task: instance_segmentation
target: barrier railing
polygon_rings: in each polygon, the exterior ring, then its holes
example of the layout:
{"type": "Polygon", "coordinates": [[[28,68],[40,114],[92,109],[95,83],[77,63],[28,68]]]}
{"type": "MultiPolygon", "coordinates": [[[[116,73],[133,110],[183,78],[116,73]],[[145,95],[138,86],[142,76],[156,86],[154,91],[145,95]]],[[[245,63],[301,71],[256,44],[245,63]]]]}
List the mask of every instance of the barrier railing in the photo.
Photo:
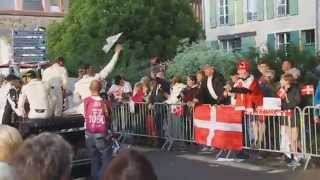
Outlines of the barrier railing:
{"type": "MultiPolygon", "coordinates": [[[[290,158],[292,154],[296,157],[301,158],[306,158],[305,168],[307,168],[309,162],[312,157],[320,157],[320,144],[318,136],[320,132],[320,124],[315,123],[315,119],[320,116],[320,107],[311,107],[306,107],[302,110],[298,107],[293,110],[282,111],[280,110],[273,110],[257,109],[253,112],[245,112],[243,116],[243,127],[244,149],[281,153],[286,155],[290,158]]],[[[141,136],[153,138],[162,138],[166,140],[163,146],[162,150],[170,150],[172,146],[175,142],[195,142],[195,135],[193,117],[193,110],[186,105],[182,104],[175,104],[173,105],[157,103],[152,105],[144,103],[134,104],[122,104],[113,108],[113,131],[125,135],[141,136]]]]}

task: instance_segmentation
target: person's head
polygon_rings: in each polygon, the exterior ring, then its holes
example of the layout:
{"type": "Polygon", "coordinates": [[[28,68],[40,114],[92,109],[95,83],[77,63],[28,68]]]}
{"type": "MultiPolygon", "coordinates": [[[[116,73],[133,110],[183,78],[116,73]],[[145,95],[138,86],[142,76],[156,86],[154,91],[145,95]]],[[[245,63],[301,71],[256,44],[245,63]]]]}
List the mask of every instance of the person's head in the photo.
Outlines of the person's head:
{"type": "Polygon", "coordinates": [[[269,70],[264,71],[264,73],[262,75],[267,82],[272,82],[274,80],[275,76],[275,71],[273,70],[267,69],[269,70]]]}
{"type": "Polygon", "coordinates": [[[135,84],[134,88],[135,92],[140,91],[144,90],[143,89],[143,84],[140,82],[139,82],[135,84]]]}
{"type": "Polygon", "coordinates": [[[145,86],[149,86],[150,80],[147,76],[143,76],[145,77],[141,78],[141,83],[145,86]]]}
{"type": "Polygon", "coordinates": [[[263,60],[259,61],[259,62],[257,66],[258,69],[260,73],[264,73],[266,71],[270,69],[269,63],[267,61],[263,60]]]}
{"type": "Polygon", "coordinates": [[[114,83],[117,85],[123,86],[124,84],[124,80],[122,76],[121,75],[117,75],[116,77],[115,75],[114,83]]]}
{"type": "Polygon", "coordinates": [[[19,80],[20,79],[16,76],[12,74],[10,74],[4,79],[8,82],[10,82],[15,80],[19,80]]]}
{"type": "Polygon", "coordinates": [[[117,156],[106,169],[103,175],[102,180],[157,180],[157,177],[151,164],[143,155],[136,151],[130,150],[125,152],[124,152],[117,156]]]}
{"type": "Polygon", "coordinates": [[[95,75],[95,71],[92,65],[88,64],[84,65],[84,68],[83,68],[86,75],[90,76],[94,76],[95,75]]]}
{"type": "Polygon", "coordinates": [[[177,75],[175,75],[172,77],[171,82],[173,85],[177,83],[181,83],[182,82],[181,77],[182,76],[175,74],[177,75]]]}
{"type": "Polygon", "coordinates": [[[287,74],[282,75],[280,82],[280,84],[282,87],[286,87],[290,86],[289,87],[293,85],[294,83],[295,85],[296,80],[294,78],[292,74],[287,73],[287,74]]]}
{"type": "Polygon", "coordinates": [[[92,95],[99,95],[102,88],[102,84],[101,81],[97,80],[93,80],[90,85],[90,88],[89,86],[92,95]]]}
{"type": "Polygon", "coordinates": [[[27,139],[15,154],[11,163],[15,169],[19,177],[19,180],[66,180],[69,178],[71,170],[72,150],[70,144],[65,141],[59,134],[46,133],[41,134],[27,139]]]}
{"type": "Polygon", "coordinates": [[[205,76],[205,74],[203,70],[201,70],[196,73],[197,83],[198,83],[202,82],[205,76]]]}
{"type": "Polygon", "coordinates": [[[65,59],[62,57],[58,57],[55,59],[55,63],[56,63],[63,67],[65,64],[65,59]]]}
{"type": "Polygon", "coordinates": [[[162,80],[166,79],[165,78],[165,76],[164,72],[159,72],[156,74],[156,78],[158,78],[162,80]]]}
{"type": "Polygon", "coordinates": [[[204,65],[202,69],[203,69],[205,76],[209,77],[214,75],[215,70],[213,65],[207,64],[205,65],[204,65]]]}
{"type": "Polygon", "coordinates": [[[35,71],[31,70],[27,71],[25,75],[26,77],[26,81],[28,82],[33,79],[36,79],[37,77],[37,73],[35,71]]]}
{"type": "Polygon", "coordinates": [[[240,77],[244,78],[248,76],[250,72],[250,63],[246,60],[241,60],[237,65],[237,72],[239,76],[240,77]]]}
{"type": "Polygon", "coordinates": [[[282,63],[282,71],[285,72],[289,71],[292,67],[293,69],[293,63],[289,60],[284,60],[282,63]]]}
{"type": "Polygon", "coordinates": [[[14,128],[6,125],[0,125],[0,161],[10,161],[13,155],[18,149],[22,143],[23,141],[22,137],[17,129],[14,128]]]}
{"type": "Polygon", "coordinates": [[[197,84],[197,79],[195,75],[189,75],[187,78],[187,83],[188,87],[192,87],[197,84]]]}

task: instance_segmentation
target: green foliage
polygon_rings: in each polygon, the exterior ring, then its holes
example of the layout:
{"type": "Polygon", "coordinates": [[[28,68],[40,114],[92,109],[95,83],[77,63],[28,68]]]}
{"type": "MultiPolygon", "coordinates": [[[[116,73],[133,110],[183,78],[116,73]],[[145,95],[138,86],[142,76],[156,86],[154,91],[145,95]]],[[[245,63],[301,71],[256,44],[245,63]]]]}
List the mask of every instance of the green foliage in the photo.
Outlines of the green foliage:
{"type": "Polygon", "coordinates": [[[269,52],[263,54],[257,53],[253,51],[246,55],[248,56],[252,59],[257,59],[266,61],[271,67],[273,69],[276,71],[277,78],[278,80],[283,73],[281,67],[282,61],[287,59],[293,62],[295,66],[296,67],[302,71],[302,75],[299,81],[304,84],[315,83],[317,82],[319,78],[318,78],[316,72],[315,74],[315,69],[319,63],[320,59],[313,54],[309,52],[306,50],[302,50],[297,47],[292,46],[287,48],[287,50],[269,50],[269,52]]]}
{"type": "Polygon", "coordinates": [[[187,37],[193,40],[197,39],[201,28],[195,19],[188,0],[95,0],[75,0],[71,3],[69,11],[63,22],[50,25],[48,34],[49,42],[49,56],[52,58],[63,55],[66,59],[66,64],[71,73],[76,72],[77,68],[82,65],[88,63],[93,65],[97,68],[107,63],[106,60],[110,59],[112,53],[106,55],[101,49],[105,42],[106,37],[120,32],[124,32],[123,40],[125,49],[120,59],[116,73],[123,72],[131,80],[135,80],[139,70],[147,64],[146,61],[152,56],[157,56],[163,59],[169,59],[175,56],[179,40],[187,37]]]}
{"type": "Polygon", "coordinates": [[[177,55],[169,66],[167,72],[167,74],[169,77],[175,74],[179,74],[184,77],[188,76],[187,75],[196,73],[202,65],[207,64],[211,64],[215,66],[217,70],[221,73],[226,77],[227,77],[234,71],[236,62],[236,55],[232,53],[227,53],[224,51],[214,49],[207,46],[206,42],[202,41],[198,43],[195,43],[190,46],[186,44],[179,48],[179,51],[177,55]]]}

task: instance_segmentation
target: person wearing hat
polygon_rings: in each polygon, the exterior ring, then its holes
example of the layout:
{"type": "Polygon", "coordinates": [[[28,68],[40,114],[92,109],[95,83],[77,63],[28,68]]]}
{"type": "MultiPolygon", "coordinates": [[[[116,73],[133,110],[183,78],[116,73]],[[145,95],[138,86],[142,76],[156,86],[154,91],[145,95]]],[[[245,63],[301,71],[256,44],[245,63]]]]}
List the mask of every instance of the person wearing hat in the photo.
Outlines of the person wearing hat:
{"type": "Polygon", "coordinates": [[[263,99],[263,94],[261,90],[258,82],[250,72],[250,65],[248,61],[246,60],[241,60],[237,65],[238,80],[236,82],[233,87],[229,89],[227,88],[230,92],[235,93],[236,97],[236,104],[235,104],[239,109],[244,110],[252,110],[256,107],[262,105],[263,99]]]}
{"type": "Polygon", "coordinates": [[[224,92],[224,87],[226,83],[226,81],[224,77],[218,72],[216,70],[212,65],[207,64],[203,66],[204,74],[205,72],[205,77],[203,81],[200,86],[199,93],[195,99],[196,104],[197,103],[204,104],[209,104],[213,105],[218,104],[223,104],[225,99],[223,94],[224,92]]]}
{"type": "Polygon", "coordinates": [[[50,97],[49,95],[51,107],[54,111],[54,115],[58,117],[62,116],[63,108],[63,95],[67,87],[68,79],[68,74],[66,69],[64,66],[64,58],[62,57],[58,57],[51,66],[44,70],[42,76],[42,80],[47,83],[50,89],[49,94],[50,92],[50,97]]]}
{"type": "Polygon", "coordinates": [[[52,117],[52,110],[50,109],[49,102],[49,88],[46,84],[46,83],[38,79],[37,80],[36,72],[32,70],[31,70],[26,73],[27,80],[27,84],[22,87],[20,96],[18,102],[18,107],[17,111],[18,115],[24,117],[22,118],[37,119],[44,119],[52,117]],[[30,109],[28,113],[26,109],[25,108],[25,103],[28,101],[30,109]]]}

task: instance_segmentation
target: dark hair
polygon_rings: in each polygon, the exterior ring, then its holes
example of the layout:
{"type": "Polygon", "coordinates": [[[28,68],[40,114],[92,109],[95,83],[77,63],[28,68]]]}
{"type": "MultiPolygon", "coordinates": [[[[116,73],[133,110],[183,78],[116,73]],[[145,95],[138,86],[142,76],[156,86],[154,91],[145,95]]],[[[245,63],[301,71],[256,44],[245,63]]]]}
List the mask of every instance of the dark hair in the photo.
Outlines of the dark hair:
{"type": "Polygon", "coordinates": [[[65,61],[64,57],[60,56],[61,57],[57,57],[55,61],[58,62],[65,62],[65,61]]]}
{"type": "Polygon", "coordinates": [[[269,62],[265,59],[260,59],[257,64],[259,65],[263,64],[267,64],[265,65],[270,66],[269,62]]]}
{"type": "Polygon", "coordinates": [[[28,139],[27,139],[13,157],[12,164],[16,171],[19,177],[19,180],[59,180],[64,177],[67,178],[70,174],[71,169],[72,151],[71,147],[60,135],[49,133],[43,133],[39,135],[28,139]]]}
{"type": "Polygon", "coordinates": [[[288,59],[284,59],[282,62],[282,63],[287,62],[291,64],[291,66],[294,66],[294,62],[293,61],[288,59]]]}
{"type": "Polygon", "coordinates": [[[123,77],[121,75],[117,75],[117,77],[116,75],[114,81],[116,85],[120,85],[121,80],[123,80],[123,77]]]}
{"type": "Polygon", "coordinates": [[[83,68],[85,71],[85,72],[93,65],[87,64],[86,63],[83,67],[83,68]]]}
{"type": "Polygon", "coordinates": [[[138,152],[133,150],[129,150],[120,154],[120,155],[113,160],[104,173],[102,180],[157,180],[157,177],[150,162],[141,154],[138,152]]]}
{"type": "Polygon", "coordinates": [[[192,75],[194,74],[190,75],[189,74],[188,78],[193,81],[196,82],[197,82],[197,80],[196,75],[192,75]]]}

